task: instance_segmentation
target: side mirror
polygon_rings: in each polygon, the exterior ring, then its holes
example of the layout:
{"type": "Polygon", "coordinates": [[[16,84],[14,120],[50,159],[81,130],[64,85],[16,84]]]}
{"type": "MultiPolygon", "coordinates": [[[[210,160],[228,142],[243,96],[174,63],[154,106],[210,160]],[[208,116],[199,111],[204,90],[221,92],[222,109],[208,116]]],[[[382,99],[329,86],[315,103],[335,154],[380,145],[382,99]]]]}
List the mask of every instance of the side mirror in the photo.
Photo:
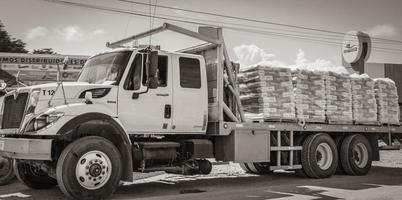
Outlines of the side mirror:
{"type": "Polygon", "coordinates": [[[151,89],[155,89],[157,88],[159,83],[158,82],[158,52],[156,51],[151,51],[149,55],[149,62],[148,77],[148,87],[151,89]]]}
{"type": "Polygon", "coordinates": [[[92,98],[93,100],[92,93],[93,92],[88,91],[85,93],[85,103],[88,104],[92,104],[92,98]]]}
{"type": "Polygon", "coordinates": [[[67,68],[69,59],[67,55],[64,59],[62,65],[63,63],[63,70],[65,70],[67,68]]]}
{"type": "Polygon", "coordinates": [[[0,90],[5,90],[7,86],[7,84],[3,82],[1,82],[0,85],[0,90]]]}

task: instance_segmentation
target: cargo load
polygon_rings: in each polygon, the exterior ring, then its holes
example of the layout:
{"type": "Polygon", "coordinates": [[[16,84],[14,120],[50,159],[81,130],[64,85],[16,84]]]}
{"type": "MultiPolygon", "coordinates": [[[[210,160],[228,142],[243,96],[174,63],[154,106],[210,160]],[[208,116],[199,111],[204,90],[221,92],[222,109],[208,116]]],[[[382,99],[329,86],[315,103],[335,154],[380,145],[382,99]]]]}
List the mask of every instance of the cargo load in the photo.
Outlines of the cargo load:
{"type": "Polygon", "coordinates": [[[346,73],[339,73],[328,71],[330,72],[326,72],[325,78],[326,108],[326,114],[328,123],[337,124],[353,124],[352,103],[352,96],[350,75],[346,73]]]}
{"type": "Polygon", "coordinates": [[[356,124],[378,124],[377,111],[377,105],[374,87],[375,83],[373,79],[366,74],[359,75],[357,74],[351,74],[352,93],[352,97],[353,119],[356,124]]]}
{"type": "Polygon", "coordinates": [[[246,118],[253,120],[259,119],[276,121],[295,120],[295,110],[291,71],[287,68],[275,67],[260,65],[256,65],[240,71],[239,77],[240,87],[240,98],[244,109],[246,113],[246,118]]]}
{"type": "Polygon", "coordinates": [[[298,69],[292,71],[295,98],[296,114],[298,121],[305,122],[325,122],[325,108],[326,104],[325,99],[325,91],[324,72],[318,71],[314,71],[298,69]]]}
{"type": "Polygon", "coordinates": [[[394,81],[390,79],[386,78],[376,78],[378,79],[373,79],[375,80],[375,84],[374,86],[375,90],[375,94],[377,102],[378,110],[378,121],[382,124],[398,125],[400,124],[399,119],[400,115],[399,113],[400,111],[398,101],[398,95],[396,86],[394,81]]]}

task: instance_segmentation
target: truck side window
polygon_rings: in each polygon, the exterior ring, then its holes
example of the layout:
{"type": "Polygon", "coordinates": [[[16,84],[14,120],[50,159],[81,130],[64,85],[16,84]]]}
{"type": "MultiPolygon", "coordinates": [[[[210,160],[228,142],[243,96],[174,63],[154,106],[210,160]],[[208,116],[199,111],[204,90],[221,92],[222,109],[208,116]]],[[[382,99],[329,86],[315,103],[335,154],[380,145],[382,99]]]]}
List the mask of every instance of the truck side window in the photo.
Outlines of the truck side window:
{"type": "Polygon", "coordinates": [[[180,79],[180,86],[184,88],[201,88],[201,78],[200,67],[200,63],[198,59],[182,57],[179,58],[180,79]]]}
{"type": "Polygon", "coordinates": [[[136,90],[140,89],[141,79],[141,70],[143,59],[143,58],[142,54],[137,54],[135,57],[126,80],[124,85],[124,89],[129,90],[136,90]]]}
{"type": "MultiPolygon", "coordinates": [[[[167,79],[168,61],[168,56],[163,55],[159,55],[158,58],[158,75],[159,87],[166,87],[167,85],[167,79]]],[[[143,75],[142,84],[145,85],[146,83],[146,72],[145,68],[144,69],[143,71],[143,75]]],[[[145,67],[146,61],[146,54],[144,57],[144,66],[145,67]]]]}

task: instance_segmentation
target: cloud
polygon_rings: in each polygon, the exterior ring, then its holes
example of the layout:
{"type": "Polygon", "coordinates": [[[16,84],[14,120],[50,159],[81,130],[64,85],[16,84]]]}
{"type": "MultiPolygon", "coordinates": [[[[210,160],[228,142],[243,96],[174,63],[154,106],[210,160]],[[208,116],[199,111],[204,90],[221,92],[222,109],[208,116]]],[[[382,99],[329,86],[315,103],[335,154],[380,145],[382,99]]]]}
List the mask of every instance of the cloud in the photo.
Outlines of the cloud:
{"type": "Polygon", "coordinates": [[[241,68],[243,69],[253,65],[259,64],[260,65],[265,65],[275,67],[287,67],[293,69],[305,69],[312,70],[329,71],[333,71],[341,73],[346,73],[347,71],[344,66],[339,66],[335,64],[328,60],[322,59],[317,59],[314,61],[309,61],[306,57],[305,52],[301,49],[299,49],[297,54],[296,59],[294,64],[289,65],[282,61],[276,59],[274,54],[267,53],[266,51],[253,44],[249,45],[241,45],[234,47],[234,51],[238,59],[241,68]]]}
{"type": "Polygon", "coordinates": [[[247,66],[254,65],[260,62],[265,61],[272,61],[275,57],[275,55],[266,53],[265,50],[264,50],[253,44],[247,45],[243,44],[245,45],[241,45],[234,47],[234,51],[236,55],[241,66],[247,66]]]}
{"type": "Polygon", "coordinates": [[[106,33],[104,30],[100,29],[98,29],[91,31],[88,32],[84,30],[80,27],[76,25],[70,25],[72,26],[67,26],[61,29],[56,29],[55,32],[58,35],[62,37],[65,41],[72,42],[82,41],[91,39],[105,34],[106,33]]]}
{"type": "Polygon", "coordinates": [[[56,29],[56,31],[54,31],[66,41],[80,41],[84,40],[84,33],[80,27],[75,25],[71,26],[68,26],[61,29],[56,29]]]}
{"type": "Polygon", "coordinates": [[[397,35],[399,31],[397,28],[391,25],[387,24],[383,24],[381,25],[377,25],[367,30],[367,32],[370,36],[375,37],[392,37],[397,35]]]}
{"type": "Polygon", "coordinates": [[[303,50],[301,49],[299,49],[298,52],[295,62],[296,65],[303,64],[305,64],[307,61],[306,57],[305,59],[305,54],[303,50]]]}
{"type": "Polygon", "coordinates": [[[48,32],[48,29],[44,27],[40,26],[33,28],[27,31],[26,35],[26,39],[28,40],[32,40],[38,38],[47,36],[48,32]]]}
{"type": "Polygon", "coordinates": [[[98,29],[91,32],[92,37],[93,36],[97,36],[105,34],[105,31],[101,29],[98,29]]]}
{"type": "Polygon", "coordinates": [[[339,66],[335,64],[328,60],[322,59],[316,59],[315,61],[311,62],[306,58],[305,53],[302,49],[299,49],[296,57],[295,64],[290,66],[289,67],[293,69],[304,69],[311,70],[328,71],[332,71],[340,73],[347,73],[347,69],[343,66],[339,66]]]}

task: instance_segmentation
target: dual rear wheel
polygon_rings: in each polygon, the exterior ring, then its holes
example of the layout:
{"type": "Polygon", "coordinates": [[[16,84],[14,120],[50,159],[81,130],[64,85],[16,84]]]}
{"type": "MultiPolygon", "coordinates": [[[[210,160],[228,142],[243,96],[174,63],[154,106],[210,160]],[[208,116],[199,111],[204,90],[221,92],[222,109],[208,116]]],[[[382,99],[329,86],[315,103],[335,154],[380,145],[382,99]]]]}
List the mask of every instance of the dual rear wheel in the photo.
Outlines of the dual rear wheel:
{"type": "Polygon", "coordinates": [[[348,175],[364,175],[368,173],[371,167],[372,161],[372,150],[371,145],[367,138],[359,134],[353,134],[343,138],[336,138],[335,141],[327,134],[323,133],[318,133],[308,136],[303,143],[303,150],[301,154],[301,161],[304,173],[309,177],[314,178],[326,178],[331,176],[336,172],[343,172],[348,175]]]}
{"type": "MultiPolygon", "coordinates": [[[[315,133],[307,136],[303,141],[298,143],[304,149],[296,154],[298,161],[302,166],[302,170],[307,177],[314,178],[326,178],[331,176],[336,173],[341,171],[349,175],[363,175],[367,174],[371,167],[372,161],[372,150],[371,145],[367,138],[359,134],[350,135],[344,138],[335,138],[335,141],[329,134],[323,133],[315,133]]],[[[251,163],[240,163],[241,168],[248,173],[263,174],[273,172],[269,169],[270,163],[251,163]]]]}

